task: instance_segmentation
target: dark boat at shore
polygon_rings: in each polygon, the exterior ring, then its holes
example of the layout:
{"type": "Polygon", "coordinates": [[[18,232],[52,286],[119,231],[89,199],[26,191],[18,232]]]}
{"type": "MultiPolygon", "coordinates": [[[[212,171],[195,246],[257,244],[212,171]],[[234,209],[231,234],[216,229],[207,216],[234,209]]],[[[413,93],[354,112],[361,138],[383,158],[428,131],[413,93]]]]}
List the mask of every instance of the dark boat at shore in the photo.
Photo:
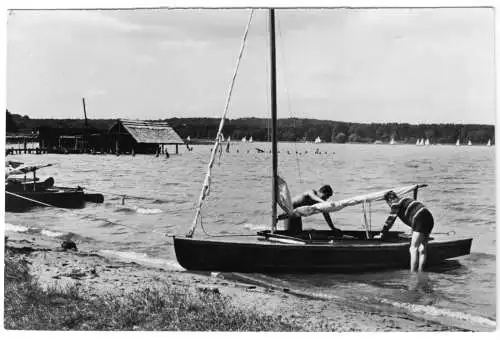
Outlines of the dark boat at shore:
{"type": "MultiPolygon", "coordinates": [[[[203,239],[193,239],[201,212],[201,207],[210,190],[211,171],[217,152],[221,147],[222,131],[227,110],[222,117],[198,203],[194,219],[190,230],[186,236],[174,236],[174,246],[177,259],[180,265],[189,270],[236,272],[327,272],[364,271],[408,267],[410,260],[409,247],[411,238],[400,232],[391,232],[383,239],[375,239],[371,227],[371,203],[383,200],[384,195],[391,190],[402,196],[411,192],[416,200],[418,189],[428,185],[420,184],[380,191],[337,201],[325,201],[309,206],[304,206],[294,209],[286,182],[278,176],[276,73],[275,23],[274,10],[270,9],[269,22],[271,62],[271,103],[272,181],[271,195],[272,201],[271,230],[240,238],[225,234],[203,239]],[[312,231],[306,230],[296,233],[277,230],[277,221],[282,218],[297,217],[305,217],[319,213],[331,213],[353,205],[363,205],[365,231],[345,230],[341,237],[334,237],[334,230],[312,231]],[[278,204],[285,213],[278,216],[277,211],[278,204]]],[[[448,259],[470,254],[472,238],[436,238],[433,234],[428,246],[426,266],[442,263],[448,259]]],[[[240,54],[233,79],[233,86],[252,16],[252,12],[245,32],[240,54]]],[[[229,102],[230,96],[226,103],[226,109],[229,102]]]]}
{"type": "MultiPolygon", "coordinates": [[[[351,230],[343,231],[343,237],[334,237],[332,231],[324,230],[315,230],[287,236],[285,232],[260,232],[258,240],[249,240],[248,237],[235,240],[194,239],[186,237],[174,237],[174,243],[177,259],[180,265],[186,269],[196,271],[249,272],[282,272],[286,273],[305,272],[355,272],[402,268],[408,268],[409,259],[409,249],[410,237],[400,232],[390,232],[387,238],[382,240],[367,239],[365,231],[351,230]]],[[[472,238],[454,238],[450,237],[432,238],[429,242],[428,249],[427,266],[443,263],[445,260],[470,254],[472,238]]]]}
{"type": "Polygon", "coordinates": [[[86,202],[102,203],[104,199],[102,194],[89,194],[84,192],[83,188],[79,187],[74,188],[54,186],[54,180],[51,176],[41,183],[36,176],[36,171],[40,169],[51,165],[51,164],[40,166],[18,167],[7,172],[7,176],[23,174],[25,178],[17,178],[7,177],[5,187],[5,210],[11,212],[23,212],[35,207],[53,207],[69,209],[75,209],[84,208],[86,202]],[[33,179],[27,179],[26,175],[31,172],[33,173],[33,179]]]}

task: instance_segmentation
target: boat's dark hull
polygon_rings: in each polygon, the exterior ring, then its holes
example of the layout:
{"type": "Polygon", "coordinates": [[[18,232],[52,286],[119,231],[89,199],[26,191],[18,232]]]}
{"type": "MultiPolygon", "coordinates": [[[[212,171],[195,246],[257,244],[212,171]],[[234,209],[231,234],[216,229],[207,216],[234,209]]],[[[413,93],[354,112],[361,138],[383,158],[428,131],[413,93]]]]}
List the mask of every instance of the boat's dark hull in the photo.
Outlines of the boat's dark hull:
{"type": "MultiPolygon", "coordinates": [[[[409,267],[409,238],[389,241],[352,239],[348,240],[337,240],[332,244],[327,243],[299,244],[287,244],[273,243],[266,240],[242,241],[206,240],[194,239],[183,237],[174,237],[174,245],[177,259],[181,266],[189,270],[236,272],[330,272],[363,271],[381,269],[409,267]]],[[[427,264],[432,265],[442,262],[448,259],[470,254],[472,238],[439,241],[435,240],[429,241],[427,264]]]]}
{"type": "Polygon", "coordinates": [[[28,191],[14,192],[13,195],[7,192],[5,194],[5,210],[11,212],[22,212],[38,206],[53,206],[63,208],[74,209],[83,208],[85,205],[84,191],[80,190],[62,190],[54,189],[52,190],[33,192],[28,191]],[[38,202],[41,202],[45,204],[36,203],[38,202]]]}

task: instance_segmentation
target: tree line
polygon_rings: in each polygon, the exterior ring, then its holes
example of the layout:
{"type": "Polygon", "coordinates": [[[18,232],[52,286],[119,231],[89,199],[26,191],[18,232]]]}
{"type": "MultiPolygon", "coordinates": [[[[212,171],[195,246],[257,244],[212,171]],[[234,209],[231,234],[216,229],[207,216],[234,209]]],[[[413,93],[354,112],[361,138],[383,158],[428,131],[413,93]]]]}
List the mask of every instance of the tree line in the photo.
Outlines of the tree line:
{"type": "MultiPolygon", "coordinates": [[[[420,139],[429,139],[432,144],[448,144],[455,143],[458,139],[462,144],[470,141],[475,144],[486,144],[490,139],[492,144],[495,140],[494,125],[476,124],[419,124],[397,123],[354,123],[324,120],[297,118],[278,119],[277,135],[280,141],[298,142],[303,141],[314,141],[318,136],[323,142],[344,143],[352,142],[359,143],[389,142],[392,138],[399,143],[415,143],[420,139]]],[[[252,137],[254,141],[270,141],[270,119],[252,118],[227,119],[223,131],[224,136],[229,137],[233,140],[240,140],[244,137],[248,138],[252,137]]],[[[6,118],[6,124],[7,132],[34,131],[41,127],[48,127],[72,130],[84,127],[84,119],[31,119],[28,115],[11,114],[7,109],[6,118]]],[[[201,139],[214,139],[218,130],[220,119],[216,118],[171,118],[160,120],[168,122],[182,138],[201,139]]],[[[89,126],[104,133],[115,123],[116,119],[89,119],[89,126]]]]}
{"type": "MultiPolygon", "coordinates": [[[[456,143],[457,139],[462,143],[470,141],[477,144],[486,143],[490,140],[494,144],[494,125],[472,124],[420,124],[394,123],[356,123],[311,119],[286,118],[278,120],[277,136],[280,141],[298,142],[303,141],[314,141],[318,136],[323,142],[344,143],[352,142],[361,143],[388,142],[392,139],[400,143],[415,143],[419,139],[429,139],[431,143],[446,144],[456,143]]],[[[237,140],[252,137],[254,141],[270,141],[270,120],[258,118],[241,118],[226,121],[223,131],[223,134],[237,140]]],[[[181,136],[195,138],[215,138],[220,120],[215,118],[174,118],[166,120],[181,136]]]]}

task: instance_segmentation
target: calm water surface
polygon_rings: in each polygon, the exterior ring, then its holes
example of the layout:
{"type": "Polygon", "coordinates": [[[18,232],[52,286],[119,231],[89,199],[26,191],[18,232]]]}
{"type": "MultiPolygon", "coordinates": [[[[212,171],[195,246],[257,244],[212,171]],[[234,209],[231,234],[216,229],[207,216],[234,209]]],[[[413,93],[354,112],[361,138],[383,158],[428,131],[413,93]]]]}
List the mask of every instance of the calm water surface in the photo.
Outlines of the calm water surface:
{"type": "MultiPolygon", "coordinates": [[[[478,147],[387,145],[293,144],[281,143],[279,157],[280,173],[286,180],[293,195],[326,183],[332,185],[337,199],[414,183],[427,183],[430,187],[419,190],[419,197],[432,211],[436,220],[435,233],[455,232],[459,236],[473,236],[472,254],[444,268],[434,269],[417,281],[405,270],[361,274],[281,275],[277,276],[255,275],[259,280],[320,294],[342,296],[348,299],[369,299],[373,297],[419,306],[431,306],[496,320],[496,214],[495,147],[478,147]],[[322,154],[314,154],[317,147],[322,154]]],[[[37,163],[58,163],[39,174],[42,179],[52,175],[59,186],[84,186],[89,191],[105,193],[105,203],[101,205],[89,204],[86,209],[69,212],[40,208],[27,213],[6,213],[6,228],[20,232],[40,232],[56,238],[70,234],[81,242],[81,247],[99,251],[104,255],[114,256],[153,266],[161,266],[169,270],[182,270],[176,261],[171,239],[164,234],[184,234],[190,227],[194,214],[194,208],[205,175],[210,146],[194,146],[192,153],[181,149],[182,155],[168,158],[140,155],[135,156],[87,155],[31,155],[9,156],[8,159],[37,163]],[[125,199],[123,206],[120,195],[137,196],[125,199]]],[[[212,190],[202,212],[204,229],[208,233],[250,234],[269,225],[271,212],[271,162],[270,145],[265,143],[241,144],[233,143],[230,153],[223,153],[213,169],[212,190]],[[257,153],[255,147],[263,149],[266,153],[257,153]]],[[[332,215],[335,224],[341,228],[361,228],[361,207],[350,207],[332,215]]],[[[372,205],[372,222],[374,230],[380,228],[388,213],[387,206],[381,202],[372,205]]],[[[321,216],[313,216],[304,220],[304,228],[327,228],[321,216]]],[[[409,230],[397,222],[393,229],[409,230]]],[[[196,234],[203,237],[204,231],[199,227],[196,234]]]]}

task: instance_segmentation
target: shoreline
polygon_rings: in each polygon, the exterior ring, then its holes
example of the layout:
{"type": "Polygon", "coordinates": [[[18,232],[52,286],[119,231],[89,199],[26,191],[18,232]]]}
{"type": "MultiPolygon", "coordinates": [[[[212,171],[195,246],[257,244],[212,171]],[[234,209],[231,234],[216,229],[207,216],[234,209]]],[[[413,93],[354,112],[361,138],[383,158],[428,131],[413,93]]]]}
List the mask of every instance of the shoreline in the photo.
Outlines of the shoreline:
{"type": "Polygon", "coordinates": [[[145,267],[136,263],[112,259],[90,251],[85,251],[84,244],[79,251],[65,251],[60,248],[60,240],[39,235],[28,235],[6,231],[7,240],[5,247],[18,257],[23,257],[29,261],[30,272],[43,288],[76,286],[86,296],[95,298],[109,294],[121,299],[137,289],[150,288],[162,291],[172,288],[188,291],[211,291],[230,299],[232,305],[245,312],[252,312],[281,318],[301,331],[369,332],[376,331],[464,331],[491,330],[491,326],[480,329],[459,325],[446,324],[438,317],[431,318],[408,313],[389,306],[375,306],[363,303],[309,296],[301,292],[279,287],[263,285],[259,282],[238,274],[195,273],[184,271],[170,271],[160,268],[145,267]]]}

